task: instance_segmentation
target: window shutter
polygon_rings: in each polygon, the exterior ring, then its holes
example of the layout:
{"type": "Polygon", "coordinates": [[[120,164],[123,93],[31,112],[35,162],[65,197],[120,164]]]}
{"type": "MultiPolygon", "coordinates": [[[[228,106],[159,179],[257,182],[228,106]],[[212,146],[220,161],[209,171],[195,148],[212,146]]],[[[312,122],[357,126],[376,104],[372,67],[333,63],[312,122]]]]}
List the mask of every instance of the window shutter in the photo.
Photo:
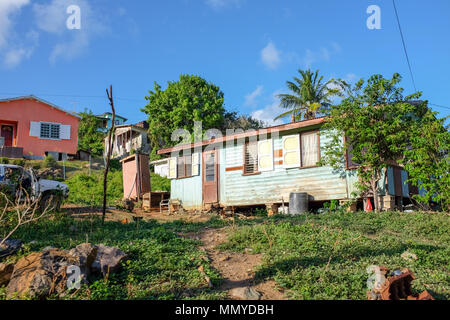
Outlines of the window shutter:
{"type": "Polygon", "coordinates": [[[284,136],[282,139],[283,156],[283,160],[284,168],[289,168],[300,167],[300,144],[299,135],[292,135],[288,136],[284,136]]]}
{"type": "Polygon", "coordinates": [[[169,166],[168,173],[168,178],[171,179],[176,179],[177,177],[177,158],[175,157],[171,157],[173,158],[169,158],[168,165],[169,166]]]}
{"type": "Polygon", "coordinates": [[[60,125],[60,139],[69,140],[71,139],[70,132],[71,126],[69,125],[60,125]]]}
{"type": "Polygon", "coordinates": [[[271,139],[268,140],[258,141],[258,170],[261,172],[268,171],[272,171],[273,169],[273,143],[271,139]]]}
{"type": "Polygon", "coordinates": [[[193,153],[192,156],[192,176],[198,176],[200,172],[199,153],[193,153]]]}
{"type": "Polygon", "coordinates": [[[34,121],[30,122],[30,136],[36,137],[40,137],[40,122],[32,122],[34,121]]]}

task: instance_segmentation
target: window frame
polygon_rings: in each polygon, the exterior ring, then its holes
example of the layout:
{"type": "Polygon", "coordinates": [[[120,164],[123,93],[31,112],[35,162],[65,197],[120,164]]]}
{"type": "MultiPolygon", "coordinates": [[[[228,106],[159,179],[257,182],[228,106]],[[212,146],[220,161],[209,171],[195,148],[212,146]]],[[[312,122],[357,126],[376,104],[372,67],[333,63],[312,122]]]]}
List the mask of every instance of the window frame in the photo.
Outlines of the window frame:
{"type": "Polygon", "coordinates": [[[300,150],[299,148],[300,156],[300,169],[305,169],[319,167],[317,164],[313,165],[304,166],[303,163],[302,142],[302,136],[303,134],[307,134],[316,133],[317,135],[317,141],[318,163],[321,159],[320,139],[320,130],[318,129],[314,129],[316,130],[312,130],[301,132],[300,131],[299,136],[300,150]]]}
{"type": "Polygon", "coordinates": [[[261,174],[261,171],[259,171],[258,166],[259,162],[258,155],[258,140],[256,141],[246,141],[243,145],[243,174],[241,175],[245,176],[256,175],[261,174]],[[256,168],[253,172],[247,172],[246,169],[246,154],[247,148],[250,143],[255,144],[256,148],[256,165],[253,167],[256,168]]]}
{"type": "Polygon", "coordinates": [[[193,159],[192,158],[192,155],[183,155],[181,156],[177,156],[176,159],[177,159],[176,162],[177,170],[176,168],[177,174],[175,175],[177,175],[176,179],[184,179],[193,177],[192,172],[192,159],[188,165],[191,166],[190,173],[190,175],[186,175],[187,170],[186,159],[189,158],[193,159]],[[179,164],[179,159],[182,158],[183,158],[184,171],[184,176],[180,176],[180,171],[178,170],[179,164]]]}
{"type": "Polygon", "coordinates": [[[39,122],[40,124],[39,133],[39,137],[40,139],[53,140],[61,140],[61,125],[60,123],[44,122],[39,122]],[[44,136],[42,136],[42,125],[48,125],[49,127],[49,135],[48,137],[44,136]],[[58,138],[56,138],[52,137],[52,127],[53,127],[56,126],[58,127],[58,138]]]}

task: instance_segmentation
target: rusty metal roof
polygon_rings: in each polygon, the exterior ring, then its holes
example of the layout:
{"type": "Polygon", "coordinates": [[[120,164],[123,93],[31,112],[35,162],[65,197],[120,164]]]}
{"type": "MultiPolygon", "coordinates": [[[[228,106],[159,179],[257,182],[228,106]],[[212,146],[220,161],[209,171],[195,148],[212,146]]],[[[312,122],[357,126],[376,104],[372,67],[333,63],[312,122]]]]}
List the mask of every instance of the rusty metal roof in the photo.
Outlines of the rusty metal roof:
{"type": "Polygon", "coordinates": [[[257,130],[253,130],[245,132],[213,139],[200,141],[195,143],[186,144],[158,150],[156,154],[164,154],[176,151],[198,147],[205,146],[211,144],[219,143],[232,140],[245,138],[258,135],[271,134],[269,133],[285,131],[320,124],[324,122],[325,117],[320,117],[314,119],[301,121],[280,125],[265,128],[257,130]]]}

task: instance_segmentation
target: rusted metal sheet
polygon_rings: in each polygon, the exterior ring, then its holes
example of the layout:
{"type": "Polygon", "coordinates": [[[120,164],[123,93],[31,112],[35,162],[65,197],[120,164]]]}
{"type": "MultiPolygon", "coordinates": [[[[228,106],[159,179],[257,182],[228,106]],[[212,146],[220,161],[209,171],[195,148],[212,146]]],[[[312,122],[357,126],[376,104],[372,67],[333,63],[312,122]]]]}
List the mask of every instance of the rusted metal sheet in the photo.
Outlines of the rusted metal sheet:
{"type": "MultiPolygon", "coordinates": [[[[375,288],[368,292],[368,298],[371,300],[434,300],[434,298],[430,295],[428,291],[424,291],[418,295],[414,295],[412,291],[411,284],[416,278],[409,269],[406,268],[401,271],[394,272],[394,274],[386,278],[379,288],[375,288]]],[[[388,272],[387,268],[381,266],[380,269],[384,280],[384,275],[388,272]]]]}

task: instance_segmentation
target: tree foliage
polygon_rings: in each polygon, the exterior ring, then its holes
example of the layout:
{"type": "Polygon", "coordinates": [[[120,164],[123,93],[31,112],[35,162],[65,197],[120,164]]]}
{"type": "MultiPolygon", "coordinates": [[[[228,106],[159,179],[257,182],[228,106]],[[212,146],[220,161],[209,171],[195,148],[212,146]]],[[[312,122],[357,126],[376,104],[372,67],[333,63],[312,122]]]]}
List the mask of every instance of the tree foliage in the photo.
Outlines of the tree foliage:
{"type": "Polygon", "coordinates": [[[326,121],[325,127],[331,136],[330,141],[326,145],[322,164],[327,163],[336,168],[342,168],[345,154],[350,151],[353,156],[353,162],[358,163],[357,169],[359,180],[358,186],[362,194],[366,196],[374,196],[375,210],[379,209],[378,196],[378,182],[382,176],[382,172],[389,166],[404,160],[406,150],[409,150],[412,136],[411,128],[417,126],[419,122],[428,111],[427,102],[410,103],[411,99],[418,99],[422,93],[416,93],[403,98],[403,89],[398,86],[401,79],[400,74],[394,74],[391,79],[386,79],[379,75],[374,75],[369,78],[366,84],[362,79],[349,91],[349,96],[342,101],[340,105],[331,107],[330,114],[326,121]],[[343,144],[342,137],[346,137],[343,144]]]}
{"type": "Polygon", "coordinates": [[[252,129],[258,129],[266,127],[266,123],[264,121],[258,120],[250,116],[244,115],[240,115],[236,112],[225,112],[224,119],[223,123],[220,128],[223,133],[226,133],[226,129],[241,129],[245,131],[252,129]]]}
{"type": "Polygon", "coordinates": [[[410,128],[410,147],[405,152],[405,156],[403,162],[405,168],[409,173],[409,182],[413,185],[419,187],[424,192],[414,196],[415,199],[426,206],[432,201],[440,204],[442,210],[450,211],[450,178],[449,174],[450,168],[450,159],[449,155],[450,145],[450,134],[445,124],[446,118],[438,119],[435,113],[428,110],[416,125],[410,128]]]}
{"type": "Polygon", "coordinates": [[[318,113],[325,113],[331,105],[332,99],[334,97],[343,97],[343,92],[348,85],[342,80],[331,79],[325,82],[323,80],[323,76],[319,76],[319,70],[313,72],[309,69],[305,71],[300,69],[298,70],[300,77],[293,77],[294,81],[288,81],[286,82],[288,89],[293,93],[289,94],[279,94],[278,97],[281,101],[281,107],[288,109],[290,109],[276,117],[275,120],[290,115],[292,120],[301,120],[302,116],[306,119],[312,119],[316,117],[318,113]]]}
{"type": "Polygon", "coordinates": [[[154,153],[155,150],[163,147],[171,147],[179,142],[171,140],[172,134],[176,129],[184,129],[191,133],[194,131],[194,121],[202,121],[202,125],[203,131],[213,128],[220,128],[223,122],[225,110],[223,106],[224,98],[223,92],[215,85],[198,76],[192,75],[180,75],[179,81],[173,82],[169,82],[167,87],[164,91],[159,84],[155,83],[153,91],[149,91],[149,95],[145,97],[148,102],[142,111],[148,115],[149,130],[150,142],[154,153]]]}
{"type": "Polygon", "coordinates": [[[101,156],[104,149],[104,145],[103,141],[104,137],[104,133],[98,130],[101,126],[101,120],[94,115],[91,110],[84,109],[86,110],[80,113],[81,119],[79,124],[78,135],[78,149],[88,151],[95,156],[101,156]]]}

